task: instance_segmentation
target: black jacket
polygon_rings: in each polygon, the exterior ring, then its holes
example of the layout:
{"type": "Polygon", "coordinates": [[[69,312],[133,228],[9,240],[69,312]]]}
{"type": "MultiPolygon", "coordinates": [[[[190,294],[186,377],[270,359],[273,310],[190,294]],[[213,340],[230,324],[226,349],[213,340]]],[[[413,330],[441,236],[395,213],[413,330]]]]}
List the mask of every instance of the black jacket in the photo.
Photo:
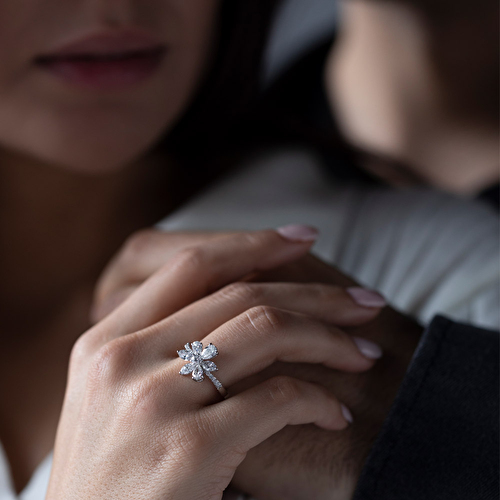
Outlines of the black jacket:
{"type": "Polygon", "coordinates": [[[456,323],[438,315],[432,322],[423,336],[390,413],[366,462],[353,500],[496,500],[500,499],[499,486],[499,333],[456,323]]]}

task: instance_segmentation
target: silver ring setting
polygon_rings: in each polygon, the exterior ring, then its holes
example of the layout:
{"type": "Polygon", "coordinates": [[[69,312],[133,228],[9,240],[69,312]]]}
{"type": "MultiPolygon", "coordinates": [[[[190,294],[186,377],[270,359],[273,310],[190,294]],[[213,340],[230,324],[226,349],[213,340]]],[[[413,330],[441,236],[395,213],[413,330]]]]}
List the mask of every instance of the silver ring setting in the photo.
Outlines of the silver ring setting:
{"type": "Polygon", "coordinates": [[[202,342],[196,341],[190,344],[188,343],[184,346],[184,350],[177,351],[178,356],[184,360],[189,362],[182,367],[179,373],[182,375],[187,375],[192,374],[192,379],[197,382],[203,382],[205,375],[210,379],[223,398],[227,398],[227,392],[218,379],[214,376],[212,372],[217,371],[218,367],[211,359],[219,354],[218,349],[211,342],[207,347],[203,348],[202,342]]]}

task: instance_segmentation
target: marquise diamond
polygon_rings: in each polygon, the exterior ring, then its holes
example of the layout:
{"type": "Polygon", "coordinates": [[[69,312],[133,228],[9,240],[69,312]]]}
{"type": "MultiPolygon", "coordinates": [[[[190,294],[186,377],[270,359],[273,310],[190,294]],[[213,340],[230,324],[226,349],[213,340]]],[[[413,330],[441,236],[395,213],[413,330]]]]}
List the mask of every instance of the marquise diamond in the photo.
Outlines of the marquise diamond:
{"type": "Polygon", "coordinates": [[[190,344],[187,343],[184,350],[177,351],[179,357],[190,362],[182,367],[179,373],[182,375],[188,375],[192,372],[192,379],[199,382],[204,380],[204,374],[207,374],[212,381],[217,380],[209,373],[218,370],[217,365],[212,361],[208,361],[212,358],[218,355],[218,351],[215,345],[210,343],[204,350],[202,342],[196,341],[190,344]]]}

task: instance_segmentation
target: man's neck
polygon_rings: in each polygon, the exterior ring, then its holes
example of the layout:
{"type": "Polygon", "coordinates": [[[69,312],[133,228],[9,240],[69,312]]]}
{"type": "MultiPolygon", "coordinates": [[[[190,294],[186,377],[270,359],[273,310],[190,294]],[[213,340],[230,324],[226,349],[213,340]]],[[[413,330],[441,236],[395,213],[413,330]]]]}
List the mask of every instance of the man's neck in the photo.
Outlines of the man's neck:
{"type": "MultiPolygon", "coordinates": [[[[349,141],[360,148],[392,158],[409,166],[418,177],[435,186],[463,194],[473,194],[499,180],[498,151],[498,124],[495,113],[488,116],[487,106],[481,106],[486,97],[479,94],[480,85],[460,83],[460,71],[466,72],[472,63],[465,58],[458,62],[456,75],[447,70],[447,60],[452,54],[437,54],[437,39],[434,32],[435,27],[424,15],[402,3],[353,1],[344,2],[342,27],[328,62],[326,81],[330,100],[343,133],[349,141]],[[461,96],[454,101],[449,98],[453,93],[461,96]]],[[[496,99],[494,93],[490,101],[490,110],[496,99]]],[[[452,37],[453,28],[446,27],[452,37]]],[[[455,51],[460,50],[458,39],[455,51]]]]}

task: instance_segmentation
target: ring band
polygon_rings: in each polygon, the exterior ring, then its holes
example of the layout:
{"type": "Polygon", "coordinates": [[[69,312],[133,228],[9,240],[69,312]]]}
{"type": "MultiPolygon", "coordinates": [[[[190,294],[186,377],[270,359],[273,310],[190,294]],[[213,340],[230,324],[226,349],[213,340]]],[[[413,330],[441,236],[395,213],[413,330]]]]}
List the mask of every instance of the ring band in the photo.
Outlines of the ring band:
{"type": "Polygon", "coordinates": [[[213,374],[213,372],[218,370],[216,364],[210,360],[219,354],[216,346],[211,343],[204,349],[202,342],[196,341],[190,344],[188,343],[184,346],[184,350],[177,351],[178,356],[184,360],[189,362],[182,367],[179,373],[182,375],[188,375],[192,373],[192,379],[198,382],[203,381],[205,375],[209,378],[224,399],[227,397],[227,391],[213,374]]]}

